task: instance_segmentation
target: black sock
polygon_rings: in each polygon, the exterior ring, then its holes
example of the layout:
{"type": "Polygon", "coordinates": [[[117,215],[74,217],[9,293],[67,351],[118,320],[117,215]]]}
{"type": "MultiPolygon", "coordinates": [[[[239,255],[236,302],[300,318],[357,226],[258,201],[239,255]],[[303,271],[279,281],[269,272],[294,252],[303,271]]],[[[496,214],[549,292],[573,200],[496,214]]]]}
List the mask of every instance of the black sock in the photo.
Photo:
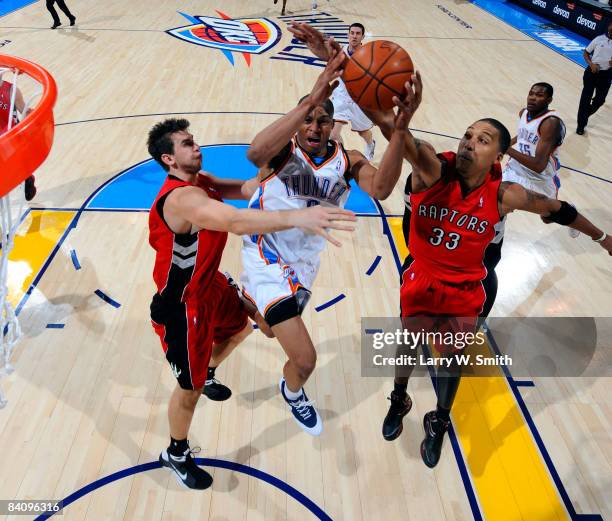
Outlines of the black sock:
{"type": "Polygon", "coordinates": [[[170,445],[168,449],[168,453],[174,456],[183,456],[189,448],[188,439],[177,440],[171,437],[170,445]]]}
{"type": "Polygon", "coordinates": [[[399,384],[395,382],[394,383],[394,394],[401,397],[405,396],[407,393],[407,384],[399,384]]]}
{"type": "Polygon", "coordinates": [[[450,409],[446,409],[442,407],[439,405],[437,405],[436,414],[437,417],[445,422],[449,422],[450,420],[450,409]]]}
{"type": "Polygon", "coordinates": [[[215,378],[215,372],[217,367],[208,366],[207,376],[207,380],[211,380],[215,378]]]}

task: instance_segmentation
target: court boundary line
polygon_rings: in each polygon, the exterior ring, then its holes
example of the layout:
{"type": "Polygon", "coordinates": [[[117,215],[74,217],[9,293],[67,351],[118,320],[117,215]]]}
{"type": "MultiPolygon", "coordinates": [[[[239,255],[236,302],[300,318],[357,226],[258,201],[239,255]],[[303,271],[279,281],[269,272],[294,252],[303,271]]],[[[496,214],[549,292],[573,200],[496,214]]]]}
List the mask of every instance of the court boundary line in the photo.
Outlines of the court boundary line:
{"type": "MultiPolygon", "coordinates": [[[[284,492],[307,509],[321,521],[333,521],[329,515],[313,501],[294,487],[282,480],[264,471],[243,464],[215,458],[194,458],[195,462],[199,465],[224,469],[245,474],[265,482],[284,492]]],[[[62,504],[62,513],[58,515],[63,515],[63,509],[88,494],[106,485],[130,476],[143,472],[162,468],[160,461],[156,461],[130,467],[110,474],[84,486],[61,500],[62,504]]],[[[57,513],[53,512],[36,517],[34,521],[40,521],[48,519],[57,513]]]]}

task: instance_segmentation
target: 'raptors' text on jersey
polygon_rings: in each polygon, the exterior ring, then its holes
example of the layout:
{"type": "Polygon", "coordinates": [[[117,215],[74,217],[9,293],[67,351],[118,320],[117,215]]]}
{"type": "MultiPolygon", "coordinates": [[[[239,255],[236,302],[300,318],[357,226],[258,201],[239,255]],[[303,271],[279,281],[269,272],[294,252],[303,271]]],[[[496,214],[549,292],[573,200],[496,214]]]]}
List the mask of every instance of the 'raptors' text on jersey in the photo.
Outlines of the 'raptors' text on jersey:
{"type": "Polygon", "coordinates": [[[459,176],[455,167],[456,153],[446,152],[438,155],[442,163],[442,175],[438,182],[423,192],[409,194],[413,214],[410,221],[409,249],[416,262],[433,276],[446,281],[457,283],[482,280],[487,274],[483,262],[484,253],[495,234],[494,226],[500,221],[498,205],[498,192],[501,181],[500,165],[495,165],[483,184],[467,194],[463,194],[459,176]]]}

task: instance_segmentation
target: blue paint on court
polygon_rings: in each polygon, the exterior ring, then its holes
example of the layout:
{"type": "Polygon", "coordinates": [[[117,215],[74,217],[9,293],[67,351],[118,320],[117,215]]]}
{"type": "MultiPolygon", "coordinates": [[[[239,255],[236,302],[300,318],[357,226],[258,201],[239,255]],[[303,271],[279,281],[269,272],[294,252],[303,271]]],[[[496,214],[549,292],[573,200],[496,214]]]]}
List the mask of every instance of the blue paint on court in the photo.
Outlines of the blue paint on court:
{"type": "Polygon", "coordinates": [[[110,297],[99,289],[96,289],[94,293],[100,298],[112,306],[116,308],[122,307],[121,306],[121,304],[110,297]]]}
{"type": "Polygon", "coordinates": [[[27,6],[39,0],[0,0],[0,17],[4,16],[27,6]]]}
{"type": "Polygon", "coordinates": [[[382,258],[379,254],[375,259],[370,267],[366,272],[366,275],[371,276],[375,269],[376,269],[382,258]]]}
{"type": "Polygon", "coordinates": [[[322,304],[316,307],[315,308],[316,312],[320,312],[334,305],[345,298],[346,298],[346,294],[339,294],[339,295],[329,301],[322,304]]]}
{"type": "MultiPolygon", "coordinates": [[[[540,16],[506,0],[471,0],[473,4],[481,8],[511,26],[566,57],[582,67],[586,67],[586,63],[582,55],[584,48],[588,45],[589,40],[540,16]]],[[[526,50],[524,56],[528,57],[530,51],[526,50]]]]}
{"type": "MultiPolygon", "coordinates": [[[[113,209],[149,210],[166,176],[165,172],[154,160],[150,159],[130,167],[119,174],[100,189],[87,205],[87,209],[113,209]]],[[[257,175],[257,168],[246,158],[247,144],[220,144],[201,147],[203,158],[202,170],[219,177],[247,180],[257,175]]],[[[368,195],[351,181],[351,190],[346,207],[354,212],[362,214],[378,214],[376,207],[368,195]]],[[[228,202],[238,208],[247,208],[247,201],[237,200],[228,202]]]]}
{"type": "Polygon", "coordinates": [[[81,268],[81,266],[79,261],[75,250],[73,248],[70,252],[71,259],[74,267],[76,270],[80,270],[81,268]]]}

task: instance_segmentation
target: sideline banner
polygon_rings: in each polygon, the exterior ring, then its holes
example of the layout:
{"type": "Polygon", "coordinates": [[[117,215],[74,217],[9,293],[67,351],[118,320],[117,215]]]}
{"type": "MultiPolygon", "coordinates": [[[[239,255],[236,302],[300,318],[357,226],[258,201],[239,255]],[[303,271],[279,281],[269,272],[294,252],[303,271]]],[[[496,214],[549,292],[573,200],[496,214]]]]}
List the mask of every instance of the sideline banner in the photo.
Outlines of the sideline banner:
{"type": "Polygon", "coordinates": [[[553,22],[566,27],[577,33],[586,37],[590,40],[606,32],[607,25],[612,19],[612,11],[606,9],[602,4],[601,8],[594,6],[588,3],[577,0],[573,1],[553,0],[511,0],[528,9],[543,16],[553,22]]]}

